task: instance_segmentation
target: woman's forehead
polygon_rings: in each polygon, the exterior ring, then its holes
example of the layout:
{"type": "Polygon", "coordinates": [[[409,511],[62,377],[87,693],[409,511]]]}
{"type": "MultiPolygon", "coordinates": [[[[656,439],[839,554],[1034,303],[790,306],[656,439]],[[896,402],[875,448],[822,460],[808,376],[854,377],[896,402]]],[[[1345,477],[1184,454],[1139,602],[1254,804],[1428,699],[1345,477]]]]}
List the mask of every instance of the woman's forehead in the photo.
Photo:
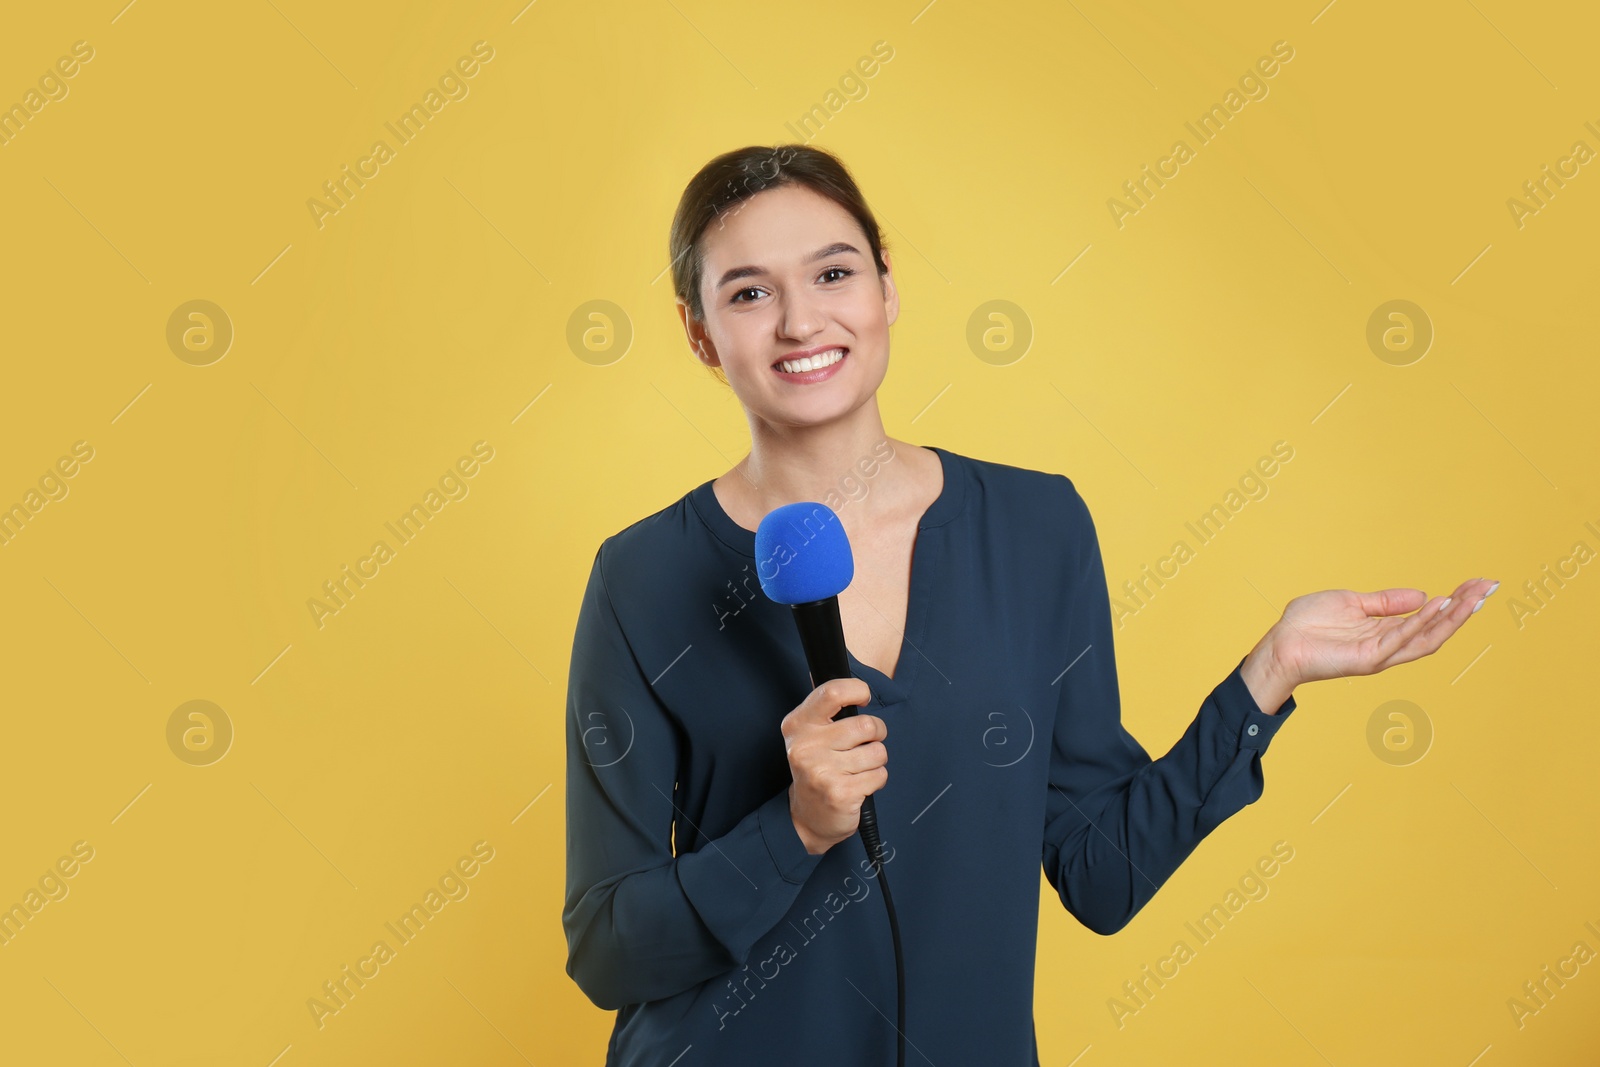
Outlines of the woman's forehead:
{"type": "Polygon", "coordinates": [[[723,271],[749,266],[774,270],[810,262],[817,254],[842,244],[865,254],[861,229],[852,216],[836,203],[800,185],[766,190],[736,204],[709,225],[702,236],[702,250],[707,276],[714,284],[723,271]]]}

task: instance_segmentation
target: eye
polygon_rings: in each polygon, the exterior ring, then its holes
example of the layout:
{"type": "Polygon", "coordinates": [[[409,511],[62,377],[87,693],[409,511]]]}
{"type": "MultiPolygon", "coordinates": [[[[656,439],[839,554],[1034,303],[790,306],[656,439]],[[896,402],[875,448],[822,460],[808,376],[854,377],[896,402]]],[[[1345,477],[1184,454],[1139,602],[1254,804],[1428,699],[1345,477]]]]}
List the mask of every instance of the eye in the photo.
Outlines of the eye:
{"type": "Polygon", "coordinates": [[[748,302],[750,301],[741,301],[740,297],[747,293],[758,293],[761,291],[754,287],[749,287],[735,292],[730,299],[730,303],[748,302]]]}
{"type": "Polygon", "coordinates": [[[830,274],[838,273],[846,277],[853,275],[855,271],[848,268],[835,266],[828,268],[822,273],[824,277],[830,274]]]}

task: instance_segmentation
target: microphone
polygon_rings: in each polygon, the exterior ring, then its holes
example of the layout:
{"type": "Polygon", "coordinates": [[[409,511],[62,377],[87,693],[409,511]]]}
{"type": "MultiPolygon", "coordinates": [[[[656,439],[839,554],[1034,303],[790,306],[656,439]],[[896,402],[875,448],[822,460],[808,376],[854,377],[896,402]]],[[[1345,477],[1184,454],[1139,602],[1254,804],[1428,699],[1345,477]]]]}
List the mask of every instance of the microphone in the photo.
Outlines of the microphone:
{"type": "MultiPolygon", "coordinates": [[[[853,556],[840,519],[826,504],[799,502],[774,509],[760,522],[755,539],[758,577],[763,590],[772,601],[790,605],[797,625],[814,687],[830,680],[852,677],[837,597],[853,580],[853,556]]],[[[858,830],[871,862],[881,870],[882,846],[873,796],[867,795],[861,804],[858,830]]],[[[847,706],[841,709],[835,719],[857,715],[857,707],[847,706]]]]}
{"type": "MultiPolygon", "coordinates": [[[[837,597],[853,580],[853,557],[840,519],[826,504],[800,502],[775,508],[760,522],[755,539],[758,578],[764,592],[773,601],[790,605],[801,639],[814,687],[832,679],[852,677],[837,597]]],[[[883,850],[873,796],[866,795],[860,807],[858,831],[882,889],[892,943],[897,985],[896,1065],[902,1067],[906,1064],[906,983],[903,950],[896,911],[884,867],[883,850]]],[[[856,706],[842,707],[835,719],[857,715],[856,706]]]]}

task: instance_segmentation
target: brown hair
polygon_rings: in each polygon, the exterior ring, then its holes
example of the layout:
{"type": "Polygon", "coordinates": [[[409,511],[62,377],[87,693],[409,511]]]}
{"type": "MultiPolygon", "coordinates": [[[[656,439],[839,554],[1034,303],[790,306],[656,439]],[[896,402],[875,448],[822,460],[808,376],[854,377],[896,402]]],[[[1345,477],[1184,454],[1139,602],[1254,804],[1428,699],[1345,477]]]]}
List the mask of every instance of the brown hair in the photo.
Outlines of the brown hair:
{"type": "MultiPolygon", "coordinates": [[[[685,303],[694,319],[702,322],[705,316],[700,292],[705,259],[698,243],[707,226],[738,210],[740,204],[763,190],[800,183],[836,203],[857,220],[867,240],[880,279],[889,271],[882,254],[886,245],[876,219],[844,163],[825,150],[799,143],[770,147],[752,145],[721,154],[705,164],[684,189],[672,222],[668,245],[675,293],[685,303]]],[[[712,368],[718,378],[727,381],[720,368],[712,368]]]]}

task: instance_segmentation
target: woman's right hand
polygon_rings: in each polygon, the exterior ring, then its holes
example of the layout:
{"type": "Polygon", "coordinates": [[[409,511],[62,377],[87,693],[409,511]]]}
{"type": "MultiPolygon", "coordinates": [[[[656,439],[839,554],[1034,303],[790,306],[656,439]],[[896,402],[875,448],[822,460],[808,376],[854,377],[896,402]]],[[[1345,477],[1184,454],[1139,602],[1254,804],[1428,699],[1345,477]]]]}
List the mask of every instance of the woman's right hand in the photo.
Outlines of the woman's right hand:
{"type": "Polygon", "coordinates": [[[842,708],[867,705],[871,698],[870,687],[860,679],[846,678],[824,682],[784,718],[781,725],[793,780],[790,790],[790,813],[797,831],[809,854],[818,855],[857,832],[863,799],[882,788],[887,780],[886,724],[878,717],[862,713],[834,720],[842,708]]]}

